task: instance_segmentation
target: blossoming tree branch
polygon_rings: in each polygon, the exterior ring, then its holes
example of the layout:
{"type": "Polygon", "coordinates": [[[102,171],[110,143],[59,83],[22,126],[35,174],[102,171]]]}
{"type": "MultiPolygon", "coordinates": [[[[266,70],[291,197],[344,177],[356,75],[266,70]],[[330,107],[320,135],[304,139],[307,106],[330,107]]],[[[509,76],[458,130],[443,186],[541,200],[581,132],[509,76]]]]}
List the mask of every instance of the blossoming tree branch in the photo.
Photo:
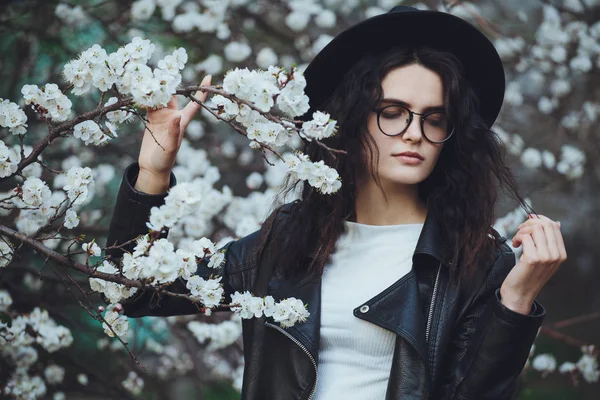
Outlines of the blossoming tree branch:
{"type": "MultiPolygon", "coordinates": [[[[197,90],[219,93],[212,97],[213,108],[202,104],[212,114],[234,126],[251,141],[251,147],[270,150],[285,162],[290,172],[302,180],[306,180],[324,194],[336,191],[341,185],[337,172],[322,162],[313,162],[301,153],[280,155],[274,148],[283,148],[296,134],[305,140],[318,140],[335,134],[335,122],[326,114],[315,111],[313,120],[302,123],[299,128],[293,118],[308,112],[308,99],[304,93],[306,82],[301,74],[293,69],[288,73],[283,68],[271,67],[266,71],[232,70],[225,77],[222,89],[211,87],[197,87],[177,90],[187,58],[186,49],[180,48],[159,61],[155,69],[147,65],[155,47],[150,41],[136,37],[128,44],[109,54],[96,44],[64,67],[64,76],[73,94],[81,97],[93,89],[116,94],[95,110],[69,121],[71,102],[56,84],[47,84],[40,88],[34,85],[25,85],[22,90],[25,101],[39,116],[50,124],[49,135],[24,158],[19,158],[19,153],[8,158],[2,177],[6,179],[22,173],[52,141],[69,134],[85,143],[99,146],[117,137],[117,127],[139,113],[139,108],[164,108],[176,93],[198,102],[193,93],[197,90]],[[287,118],[269,114],[275,105],[287,118]]],[[[174,226],[183,216],[191,213],[213,190],[211,183],[200,180],[179,184],[170,191],[163,206],[153,209],[148,224],[150,232],[139,240],[132,254],[125,254],[121,266],[105,259],[101,265],[66,264],[90,275],[90,287],[106,296],[110,303],[107,313],[111,322],[104,321],[109,336],[117,333],[108,327],[116,322],[114,311],[116,305],[147,285],[155,285],[164,295],[181,296],[158,288],[180,277],[186,280],[189,296],[206,313],[221,303],[224,291],[219,277],[207,280],[193,274],[200,259],[210,257],[208,268],[218,268],[225,257],[208,238],[202,238],[193,242],[193,252],[177,249],[166,239],[157,239],[160,232],[174,226]]],[[[249,293],[234,293],[232,310],[247,318],[265,315],[287,327],[308,317],[305,306],[295,298],[277,302],[271,297],[256,299],[249,293]]],[[[49,206],[50,220],[35,233],[49,227],[59,217],[65,216],[62,228],[73,228],[77,223],[77,216],[72,206],[84,203],[88,195],[88,188],[93,182],[90,168],[73,167],[65,173],[66,183],[63,187],[67,199],[49,206]]],[[[41,207],[53,197],[47,184],[36,176],[29,176],[9,200],[18,207],[41,207]]],[[[2,100],[3,125],[14,135],[26,135],[26,114],[14,103],[2,100]]],[[[81,245],[87,255],[100,256],[100,249],[95,242],[81,245]]],[[[23,240],[17,232],[4,228],[3,233],[10,238],[23,240]]],[[[54,261],[62,261],[59,256],[46,252],[54,261]]],[[[127,324],[115,324],[123,329],[127,324]]]]}

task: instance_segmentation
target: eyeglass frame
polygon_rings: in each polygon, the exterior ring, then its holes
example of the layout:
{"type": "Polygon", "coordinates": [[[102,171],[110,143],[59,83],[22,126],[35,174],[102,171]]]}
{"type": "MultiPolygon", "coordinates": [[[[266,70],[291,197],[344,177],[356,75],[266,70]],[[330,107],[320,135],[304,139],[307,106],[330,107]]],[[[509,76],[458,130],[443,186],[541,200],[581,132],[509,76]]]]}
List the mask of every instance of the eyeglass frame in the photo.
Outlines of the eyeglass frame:
{"type": "Polygon", "coordinates": [[[382,107],[376,108],[372,111],[376,112],[377,117],[377,121],[378,127],[383,134],[390,137],[400,136],[406,132],[410,126],[414,118],[414,114],[420,116],[420,123],[421,133],[425,139],[434,144],[440,144],[445,142],[454,134],[455,128],[453,125],[452,130],[444,140],[440,141],[433,141],[427,137],[424,131],[424,121],[429,115],[436,114],[440,113],[445,115],[445,113],[438,111],[430,111],[423,113],[418,113],[411,110],[407,107],[401,104],[389,104],[382,107]],[[398,106],[403,108],[408,111],[409,115],[409,119],[405,129],[400,132],[396,134],[389,134],[385,132],[381,127],[380,122],[380,116],[384,109],[391,107],[398,107],[398,106]]]}

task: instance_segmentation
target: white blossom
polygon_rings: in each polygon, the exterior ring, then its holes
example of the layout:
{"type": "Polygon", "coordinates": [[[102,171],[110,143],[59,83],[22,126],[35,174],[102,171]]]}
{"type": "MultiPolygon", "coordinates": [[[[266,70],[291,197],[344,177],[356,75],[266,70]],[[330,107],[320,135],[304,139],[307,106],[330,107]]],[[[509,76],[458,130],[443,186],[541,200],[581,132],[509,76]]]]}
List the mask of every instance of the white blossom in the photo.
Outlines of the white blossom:
{"type": "Polygon", "coordinates": [[[86,374],[82,373],[81,373],[77,375],[77,380],[81,385],[86,386],[88,383],[88,378],[86,374]]]}
{"type": "Polygon", "coordinates": [[[283,328],[290,327],[299,322],[305,322],[309,315],[309,313],[306,309],[306,307],[301,300],[293,298],[287,298],[275,304],[272,317],[274,321],[280,323],[283,328]]]}
{"type": "Polygon", "coordinates": [[[236,292],[231,295],[231,304],[237,304],[238,306],[230,308],[232,311],[238,313],[241,318],[245,319],[254,318],[252,317],[258,318],[263,315],[264,305],[264,301],[262,298],[253,296],[250,292],[246,291],[244,293],[236,292]]]}
{"type": "Polygon", "coordinates": [[[87,253],[92,256],[96,256],[97,257],[101,255],[101,250],[99,246],[93,241],[89,243],[83,243],[82,245],[82,249],[87,253]]]}
{"type": "Polygon", "coordinates": [[[584,172],[584,167],[586,160],[586,156],[583,151],[571,145],[563,145],[561,148],[561,156],[559,161],[556,166],[557,171],[569,179],[576,179],[582,176],[584,172]]]}
{"type": "Polygon", "coordinates": [[[66,400],[66,396],[65,396],[64,392],[56,391],[58,392],[54,392],[52,399],[53,400],[66,400]]]}
{"type": "Polygon", "coordinates": [[[41,89],[34,85],[24,85],[21,91],[25,100],[26,105],[27,104],[37,105],[42,107],[37,109],[41,116],[57,122],[61,122],[67,120],[70,115],[72,104],[68,97],[63,94],[56,84],[50,83],[46,83],[41,89]]]}
{"type": "Polygon", "coordinates": [[[576,364],[577,367],[583,376],[584,380],[590,383],[598,382],[600,378],[600,371],[599,366],[598,359],[594,352],[595,347],[593,345],[589,346],[583,346],[582,349],[583,354],[576,364]]]}
{"type": "Polygon", "coordinates": [[[225,252],[221,251],[214,253],[210,258],[210,260],[207,266],[209,268],[217,269],[220,268],[225,261],[225,252]]]}
{"type": "Polygon", "coordinates": [[[246,179],[246,185],[249,189],[254,190],[258,189],[263,183],[264,180],[263,175],[257,172],[252,172],[246,179]]]}
{"type": "MultiPolygon", "coordinates": [[[[115,282],[107,281],[97,278],[89,278],[90,289],[102,293],[112,305],[130,297],[137,292],[138,289],[134,287],[129,287],[115,282]]],[[[119,271],[113,263],[107,260],[104,260],[101,266],[96,269],[99,272],[109,274],[118,275],[119,271]]],[[[125,254],[123,262],[123,274],[130,279],[137,279],[139,276],[132,276],[129,270],[126,271],[126,258],[130,258],[129,254],[125,254]]]]}
{"type": "Polygon", "coordinates": [[[113,337],[117,335],[123,339],[127,334],[129,330],[129,323],[127,317],[121,315],[110,306],[106,310],[104,317],[105,322],[101,323],[104,331],[109,337],[113,337]]]}
{"type": "Polygon", "coordinates": [[[258,52],[256,58],[256,62],[259,68],[263,69],[267,69],[269,66],[276,65],[278,61],[278,57],[276,53],[270,47],[265,47],[258,52]]]}
{"type": "Polygon", "coordinates": [[[212,323],[204,323],[197,321],[190,321],[187,325],[187,327],[201,345],[209,341],[210,342],[207,348],[210,351],[218,350],[226,347],[232,344],[240,338],[242,334],[242,328],[240,322],[233,320],[227,320],[216,324],[212,323]]]}
{"type": "Polygon", "coordinates": [[[46,183],[40,179],[36,177],[29,177],[25,182],[22,187],[22,198],[24,203],[29,206],[36,207],[40,206],[51,197],[51,192],[46,183]]]}
{"type": "Polygon", "coordinates": [[[6,383],[3,389],[5,394],[18,399],[36,399],[41,398],[46,394],[47,388],[42,378],[38,376],[30,376],[26,373],[14,373],[6,383]]]}
{"type": "Polygon", "coordinates": [[[194,69],[199,72],[202,71],[208,74],[216,75],[222,72],[223,68],[223,60],[221,56],[214,54],[210,54],[206,59],[201,62],[194,65],[194,69]]]}
{"type": "Polygon", "coordinates": [[[543,373],[547,373],[555,371],[557,365],[556,360],[553,355],[547,354],[539,354],[533,359],[532,366],[534,369],[539,371],[543,373]]]}
{"type": "Polygon", "coordinates": [[[304,122],[300,134],[304,137],[310,139],[308,140],[315,139],[320,140],[331,137],[336,133],[336,121],[331,119],[330,118],[329,114],[318,111],[313,114],[313,119],[309,121],[304,122]]]}
{"type": "Polygon", "coordinates": [[[79,28],[83,26],[90,21],[83,8],[79,5],[71,7],[70,5],[63,3],[59,3],[55,9],[55,15],[62,21],[69,25],[79,28]]]}
{"type": "Polygon", "coordinates": [[[247,43],[235,41],[233,41],[224,46],[224,53],[225,57],[228,61],[235,62],[241,62],[248,58],[252,51],[251,47],[247,43]]]}
{"type": "Polygon", "coordinates": [[[324,161],[311,162],[307,156],[299,152],[295,154],[288,153],[284,154],[284,159],[293,179],[304,180],[308,181],[309,185],[315,187],[321,194],[329,194],[337,192],[341,187],[341,181],[336,170],[324,164],[324,161]]]}
{"type": "Polygon", "coordinates": [[[558,371],[561,373],[568,373],[577,370],[577,366],[574,363],[570,362],[564,362],[563,365],[562,363],[558,369],[558,371]]]}
{"type": "Polygon", "coordinates": [[[205,134],[204,126],[201,121],[196,120],[192,120],[188,125],[186,132],[187,136],[192,139],[201,139],[205,134]]]}
{"type": "Polygon", "coordinates": [[[306,85],[306,81],[303,75],[299,72],[295,71],[290,79],[281,90],[280,94],[277,98],[277,105],[281,111],[291,117],[296,117],[305,114],[309,109],[309,100],[304,91],[306,85]]]}
{"type": "Polygon", "coordinates": [[[214,308],[220,304],[223,297],[224,291],[221,282],[221,277],[206,280],[200,276],[194,275],[188,279],[186,286],[190,292],[191,297],[199,300],[205,308],[214,308]]]}
{"type": "Polygon", "coordinates": [[[550,87],[550,89],[552,93],[555,97],[562,97],[566,95],[571,92],[572,89],[570,81],[563,79],[558,79],[554,81],[553,81],[550,87]]]}
{"type": "Polygon", "coordinates": [[[494,42],[494,46],[503,60],[509,59],[522,52],[526,45],[525,40],[521,37],[498,37],[494,42]]]}
{"type": "Polygon", "coordinates": [[[0,268],[5,267],[12,261],[13,251],[14,253],[14,247],[12,243],[4,236],[0,236],[0,268]]]}
{"type": "Polygon", "coordinates": [[[520,159],[523,165],[530,169],[534,169],[539,168],[542,164],[542,156],[541,152],[537,149],[533,148],[526,148],[522,153],[520,159]]]}
{"type": "Polygon", "coordinates": [[[286,24],[292,31],[299,32],[306,28],[310,20],[310,14],[301,11],[295,12],[294,11],[286,16],[285,21],[286,24]]]}
{"type": "Polygon", "coordinates": [[[92,174],[92,170],[88,167],[72,167],[67,171],[66,178],[66,184],[62,187],[67,193],[68,198],[73,201],[73,204],[84,204],[88,198],[88,193],[95,183],[92,174]]]}
{"type": "Polygon", "coordinates": [[[544,96],[543,96],[539,99],[538,104],[538,108],[541,112],[545,114],[549,114],[556,108],[557,104],[557,103],[554,99],[550,99],[544,96]]]}
{"type": "Polygon", "coordinates": [[[19,152],[13,151],[6,146],[4,142],[0,139],[0,178],[6,177],[11,175],[17,171],[19,162],[21,161],[21,157],[19,152]]]}
{"type": "Polygon", "coordinates": [[[133,2],[131,6],[131,15],[132,19],[137,20],[147,20],[151,17],[155,10],[156,6],[156,0],[138,0],[133,2]]]}
{"type": "Polygon", "coordinates": [[[592,69],[593,65],[589,55],[580,54],[575,57],[571,59],[570,64],[571,69],[581,73],[587,73],[592,69]]]}
{"type": "Polygon", "coordinates": [[[63,382],[65,373],[65,369],[55,364],[51,364],[53,365],[48,365],[44,371],[44,376],[49,384],[55,385],[63,382]]]}
{"type": "Polygon", "coordinates": [[[520,84],[516,81],[511,81],[506,85],[505,96],[505,101],[509,104],[514,106],[518,106],[522,105],[524,100],[521,91],[520,84]]]}
{"type": "Polygon", "coordinates": [[[0,290],[0,312],[6,312],[13,302],[12,297],[11,297],[9,292],[5,290],[1,289],[0,290]]]}
{"type": "MultiPolygon", "coordinates": [[[[121,110],[112,111],[107,113],[106,116],[109,121],[115,124],[119,124],[133,120],[133,114],[130,112],[120,109],[121,110]]],[[[104,105],[105,107],[114,104],[119,100],[115,97],[110,97],[104,105]]]]}
{"type": "Polygon", "coordinates": [[[544,167],[548,169],[553,169],[556,163],[555,157],[553,153],[549,152],[551,151],[543,150],[541,156],[542,154],[542,159],[544,167]]]}
{"type": "Polygon", "coordinates": [[[110,138],[105,134],[97,123],[91,120],[86,120],[74,126],[73,136],[76,138],[81,139],[86,145],[90,144],[99,145],[107,141],[110,138]]]}
{"type": "Polygon", "coordinates": [[[144,386],[144,382],[142,378],[137,375],[135,371],[129,371],[127,378],[121,382],[122,386],[127,390],[134,395],[140,395],[142,391],[144,386]]]}
{"type": "Polygon", "coordinates": [[[315,23],[320,27],[329,29],[335,27],[336,23],[336,16],[335,14],[332,10],[326,9],[321,12],[315,17],[315,23]]]}
{"type": "Polygon", "coordinates": [[[313,43],[311,47],[311,51],[312,55],[316,55],[317,54],[328,44],[332,41],[334,37],[330,35],[326,34],[321,34],[313,43]]]}
{"type": "Polygon", "coordinates": [[[22,135],[26,133],[27,123],[27,117],[23,110],[18,107],[18,105],[7,100],[0,98],[0,127],[8,128],[13,135],[22,135]]]}

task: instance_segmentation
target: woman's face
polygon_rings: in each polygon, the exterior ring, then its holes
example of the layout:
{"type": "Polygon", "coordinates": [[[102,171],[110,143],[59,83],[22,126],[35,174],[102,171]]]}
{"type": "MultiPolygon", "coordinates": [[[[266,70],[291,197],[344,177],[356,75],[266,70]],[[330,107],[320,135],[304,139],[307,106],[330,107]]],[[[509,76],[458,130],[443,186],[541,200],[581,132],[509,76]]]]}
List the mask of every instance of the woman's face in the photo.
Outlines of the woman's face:
{"type": "MultiPolygon", "coordinates": [[[[394,136],[387,136],[381,130],[377,122],[377,112],[372,112],[368,120],[368,131],[379,149],[378,176],[383,186],[396,185],[415,185],[425,180],[432,173],[444,144],[435,144],[428,141],[423,135],[421,129],[421,116],[415,114],[410,125],[402,135],[394,136]],[[422,159],[398,156],[404,152],[411,152],[418,153],[422,159]]],[[[417,113],[424,113],[434,110],[444,111],[443,83],[439,75],[431,70],[417,64],[411,64],[391,70],[382,80],[383,100],[381,107],[391,104],[400,104],[417,113]]],[[[392,118],[394,114],[388,114],[387,130],[395,129],[392,134],[402,131],[405,118],[392,118]]],[[[383,123],[384,114],[380,118],[383,123]]]]}

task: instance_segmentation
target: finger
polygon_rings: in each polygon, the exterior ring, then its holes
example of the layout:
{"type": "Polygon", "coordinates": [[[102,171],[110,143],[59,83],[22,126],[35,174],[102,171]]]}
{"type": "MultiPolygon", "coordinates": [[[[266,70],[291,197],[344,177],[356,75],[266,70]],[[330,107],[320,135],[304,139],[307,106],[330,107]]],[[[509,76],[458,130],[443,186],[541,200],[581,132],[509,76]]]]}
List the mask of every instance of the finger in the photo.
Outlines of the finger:
{"type": "Polygon", "coordinates": [[[513,247],[520,247],[523,241],[523,236],[527,234],[531,235],[533,232],[533,228],[531,227],[526,227],[519,229],[512,239],[513,247]]]}
{"type": "Polygon", "coordinates": [[[181,116],[177,116],[171,120],[170,123],[168,131],[168,140],[169,140],[173,143],[178,143],[178,141],[180,133],[180,128],[181,116]]]}
{"type": "MultiPolygon", "coordinates": [[[[193,118],[200,109],[201,105],[191,99],[190,102],[186,105],[182,111],[182,126],[185,128],[193,118]]],[[[192,96],[197,100],[201,102],[205,102],[209,92],[196,91],[192,96]]],[[[199,86],[210,86],[211,82],[211,75],[205,76],[199,86]]]]}
{"type": "Polygon", "coordinates": [[[539,250],[540,257],[547,257],[546,262],[551,260],[556,261],[560,260],[559,246],[556,238],[556,234],[554,231],[557,226],[556,223],[547,217],[538,214],[539,218],[533,218],[529,220],[529,224],[524,224],[520,225],[519,231],[531,234],[539,250]]]}
{"type": "Polygon", "coordinates": [[[535,263],[539,259],[537,253],[537,249],[534,240],[530,234],[523,234],[522,237],[523,250],[522,257],[524,257],[529,264],[535,263]]]}
{"type": "Polygon", "coordinates": [[[558,248],[561,260],[561,262],[563,262],[567,260],[567,255],[566,248],[564,242],[564,241],[560,228],[560,222],[557,222],[557,225],[555,230],[554,231],[558,248]]]}
{"type": "Polygon", "coordinates": [[[542,225],[537,225],[533,228],[533,232],[531,235],[535,243],[535,246],[537,250],[538,260],[545,263],[551,260],[551,257],[545,232],[542,225]]]}
{"type": "Polygon", "coordinates": [[[528,221],[533,221],[533,223],[541,223],[545,231],[547,236],[550,253],[552,257],[562,262],[566,259],[566,251],[563,240],[562,235],[560,231],[560,223],[557,222],[541,214],[537,214],[537,218],[533,218],[528,221]]]}
{"type": "Polygon", "coordinates": [[[533,227],[529,226],[527,226],[518,230],[516,234],[514,235],[512,239],[513,247],[518,247],[522,244],[524,235],[529,234],[527,235],[532,235],[533,233],[533,227]]]}
{"type": "Polygon", "coordinates": [[[555,231],[557,227],[555,222],[549,219],[548,218],[542,226],[546,237],[549,254],[553,261],[556,263],[560,262],[560,257],[559,246],[557,240],[555,231]]]}
{"type": "Polygon", "coordinates": [[[517,230],[518,229],[525,226],[535,226],[535,225],[544,223],[544,220],[543,220],[539,218],[532,217],[523,222],[519,225],[517,226],[517,230]]]}
{"type": "Polygon", "coordinates": [[[515,248],[517,248],[521,246],[522,242],[522,234],[515,234],[515,235],[512,239],[512,246],[515,248]]]}

